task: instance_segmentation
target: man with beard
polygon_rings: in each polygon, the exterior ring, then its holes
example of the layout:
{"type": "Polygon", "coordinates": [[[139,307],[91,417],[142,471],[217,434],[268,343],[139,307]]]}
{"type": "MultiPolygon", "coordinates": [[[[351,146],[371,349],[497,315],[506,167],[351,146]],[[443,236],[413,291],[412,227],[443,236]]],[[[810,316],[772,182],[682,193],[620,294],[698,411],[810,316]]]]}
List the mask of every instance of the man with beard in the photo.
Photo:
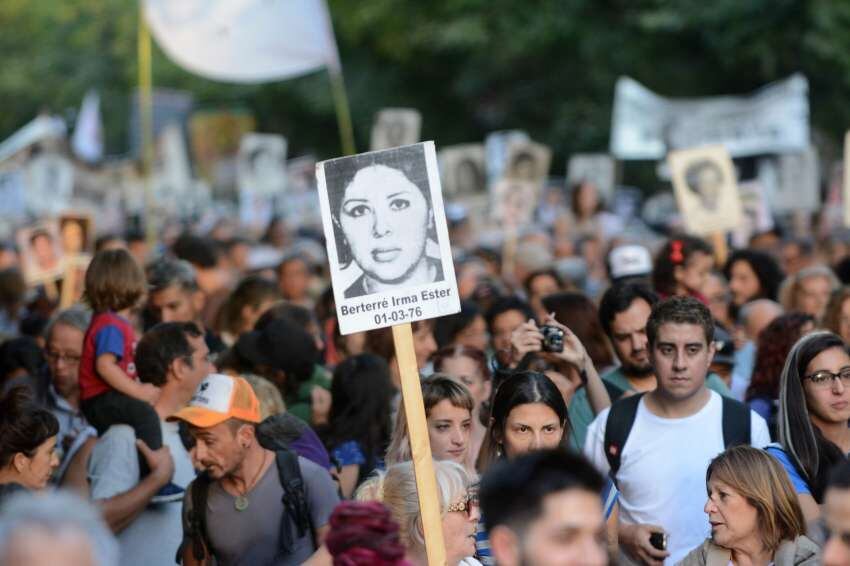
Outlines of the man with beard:
{"type": "MultiPolygon", "coordinates": [[[[600,323],[609,338],[621,365],[603,375],[602,379],[622,392],[615,396],[610,386],[608,389],[614,403],[624,393],[638,393],[651,391],[656,388],[656,377],[649,356],[646,326],[653,307],[659,300],[658,296],[643,284],[632,282],[615,283],[606,291],[601,300],[599,308],[600,323]]],[[[706,387],[725,396],[731,396],[728,388],[716,374],[710,373],[706,380],[706,387]]]]}
{"type": "Polygon", "coordinates": [[[286,451],[273,452],[261,446],[255,433],[261,419],[259,401],[246,380],[221,374],[211,374],[202,381],[188,406],[175,413],[170,419],[186,421],[195,445],[194,458],[204,471],[188,488],[184,499],[182,561],[186,566],[253,564],[284,566],[303,564],[323,543],[329,528],[330,515],[339,500],[336,487],[327,470],[310,461],[286,451]]]}

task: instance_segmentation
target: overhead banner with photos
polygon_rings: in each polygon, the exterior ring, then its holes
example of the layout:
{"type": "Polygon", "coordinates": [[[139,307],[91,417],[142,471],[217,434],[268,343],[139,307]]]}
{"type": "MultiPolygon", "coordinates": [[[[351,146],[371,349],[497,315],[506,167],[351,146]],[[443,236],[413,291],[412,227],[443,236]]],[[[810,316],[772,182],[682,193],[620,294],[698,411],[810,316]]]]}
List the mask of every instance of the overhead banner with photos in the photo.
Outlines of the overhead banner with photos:
{"type": "Polygon", "coordinates": [[[723,145],[733,158],[765,154],[805,151],[810,144],[808,82],[802,74],[795,74],[788,78],[768,85],[751,94],[742,96],[722,96],[686,99],[673,99],[660,96],[629,77],[622,77],[617,81],[613,106],[610,150],[616,158],[624,160],[652,160],[664,158],[668,151],[708,145],[723,145]]]}

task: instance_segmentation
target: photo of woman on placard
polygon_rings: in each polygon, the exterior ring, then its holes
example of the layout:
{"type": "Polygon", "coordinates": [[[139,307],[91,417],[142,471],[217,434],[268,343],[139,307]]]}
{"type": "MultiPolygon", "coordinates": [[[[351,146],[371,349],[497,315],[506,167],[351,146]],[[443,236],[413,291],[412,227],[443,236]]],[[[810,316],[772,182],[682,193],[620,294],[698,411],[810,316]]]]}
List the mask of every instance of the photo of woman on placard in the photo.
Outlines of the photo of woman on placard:
{"type": "Polygon", "coordinates": [[[324,166],[330,209],[339,264],[338,269],[345,270],[355,266],[363,273],[345,291],[346,299],[393,290],[398,287],[433,283],[444,279],[441,258],[428,255],[428,248],[438,249],[424,145],[418,144],[396,149],[329,161],[324,166]]]}
{"type": "Polygon", "coordinates": [[[700,159],[687,167],[685,174],[686,185],[700,201],[702,207],[707,210],[713,212],[717,210],[718,204],[721,196],[724,183],[724,176],[720,166],[716,163],[707,159],[700,159]]]}

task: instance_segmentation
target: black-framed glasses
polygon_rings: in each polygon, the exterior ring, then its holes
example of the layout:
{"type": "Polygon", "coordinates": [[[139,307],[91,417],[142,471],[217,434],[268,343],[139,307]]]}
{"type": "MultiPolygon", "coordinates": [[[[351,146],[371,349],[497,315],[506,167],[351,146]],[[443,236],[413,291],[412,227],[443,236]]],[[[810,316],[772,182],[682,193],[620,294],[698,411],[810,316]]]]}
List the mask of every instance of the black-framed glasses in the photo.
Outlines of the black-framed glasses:
{"type": "Polygon", "coordinates": [[[850,387],[850,366],[839,369],[838,374],[827,370],[821,370],[803,377],[804,380],[809,379],[814,386],[821,388],[831,387],[835,379],[839,379],[844,387],[850,387]]]}

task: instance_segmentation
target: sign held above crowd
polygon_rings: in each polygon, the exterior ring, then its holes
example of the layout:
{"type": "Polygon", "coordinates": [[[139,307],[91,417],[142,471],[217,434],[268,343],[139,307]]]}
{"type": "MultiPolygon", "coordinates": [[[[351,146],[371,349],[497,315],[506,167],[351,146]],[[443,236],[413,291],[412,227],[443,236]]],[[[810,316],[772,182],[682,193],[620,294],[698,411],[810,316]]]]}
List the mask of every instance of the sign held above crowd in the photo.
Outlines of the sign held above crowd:
{"type": "Polygon", "coordinates": [[[621,77],[616,83],[611,133],[611,152],[616,158],[626,160],[647,160],[662,159],[668,151],[708,145],[722,144],[733,157],[802,151],[810,146],[808,81],[802,74],[796,74],[784,80],[773,83],[747,96],[721,96],[687,99],[673,99],[660,96],[631,78],[621,77]]]}
{"type": "Polygon", "coordinates": [[[433,141],[393,149],[334,159],[317,163],[317,179],[331,274],[341,333],[348,334],[447,315],[459,311],[459,302],[433,141]]]}
{"type": "Polygon", "coordinates": [[[668,155],[676,199],[683,216],[688,232],[702,236],[726,233],[738,227],[742,220],[742,209],[737,187],[735,172],[728,150],[721,146],[710,146],[672,152],[668,155]]]}

